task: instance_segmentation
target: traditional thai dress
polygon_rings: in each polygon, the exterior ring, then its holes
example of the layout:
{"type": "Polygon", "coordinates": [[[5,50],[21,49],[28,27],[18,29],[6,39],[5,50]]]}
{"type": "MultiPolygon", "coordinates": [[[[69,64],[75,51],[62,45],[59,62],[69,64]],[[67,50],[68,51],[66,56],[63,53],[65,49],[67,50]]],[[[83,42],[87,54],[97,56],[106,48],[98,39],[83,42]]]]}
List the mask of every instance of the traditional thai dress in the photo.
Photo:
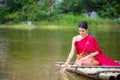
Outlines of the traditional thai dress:
{"type": "Polygon", "coordinates": [[[106,66],[120,66],[120,64],[117,62],[116,62],[108,57],[104,54],[103,53],[100,47],[99,47],[97,42],[93,36],[89,35],[87,36],[81,40],[79,41],[77,41],[74,43],[76,48],[77,55],[81,55],[81,53],[82,53],[86,54],[87,52],[87,54],[93,52],[97,51],[100,53],[95,56],[96,60],[101,64],[99,65],[106,66]]]}

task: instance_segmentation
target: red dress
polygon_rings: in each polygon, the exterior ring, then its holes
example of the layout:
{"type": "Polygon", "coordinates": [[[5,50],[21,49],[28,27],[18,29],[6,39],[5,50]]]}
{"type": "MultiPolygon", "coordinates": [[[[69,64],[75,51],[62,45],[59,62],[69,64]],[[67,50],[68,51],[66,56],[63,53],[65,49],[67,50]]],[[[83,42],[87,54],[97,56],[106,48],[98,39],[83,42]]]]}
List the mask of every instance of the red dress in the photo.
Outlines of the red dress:
{"type": "Polygon", "coordinates": [[[81,40],[80,41],[76,41],[75,44],[76,50],[78,55],[79,54],[84,52],[85,54],[86,52],[89,53],[97,51],[99,52],[99,54],[95,56],[98,61],[99,61],[100,65],[105,66],[120,66],[120,64],[111,59],[104,54],[103,53],[101,49],[102,48],[99,48],[98,44],[94,37],[90,35],[87,36],[81,40]]]}

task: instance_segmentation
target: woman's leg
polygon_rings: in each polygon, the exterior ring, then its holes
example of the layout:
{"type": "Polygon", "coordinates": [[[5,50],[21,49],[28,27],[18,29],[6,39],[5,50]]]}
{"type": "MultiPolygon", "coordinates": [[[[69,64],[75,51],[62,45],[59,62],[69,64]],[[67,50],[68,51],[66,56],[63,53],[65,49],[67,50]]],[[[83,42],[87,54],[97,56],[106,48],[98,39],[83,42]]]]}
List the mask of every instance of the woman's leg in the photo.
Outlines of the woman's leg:
{"type": "Polygon", "coordinates": [[[100,62],[96,60],[94,60],[91,62],[93,65],[94,66],[100,65],[100,62]]]}
{"type": "Polygon", "coordinates": [[[95,66],[99,65],[99,62],[93,57],[89,57],[89,58],[83,61],[82,64],[82,65],[91,66],[95,66]]]}

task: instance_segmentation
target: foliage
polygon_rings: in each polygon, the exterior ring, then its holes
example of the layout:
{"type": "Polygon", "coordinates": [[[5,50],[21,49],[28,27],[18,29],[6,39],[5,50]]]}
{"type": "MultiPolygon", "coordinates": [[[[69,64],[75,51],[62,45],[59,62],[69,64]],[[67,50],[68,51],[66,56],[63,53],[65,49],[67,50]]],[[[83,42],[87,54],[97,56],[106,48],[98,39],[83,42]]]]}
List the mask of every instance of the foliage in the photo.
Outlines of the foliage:
{"type": "Polygon", "coordinates": [[[99,0],[98,3],[98,7],[99,7],[97,11],[100,13],[102,17],[108,17],[112,18],[110,17],[115,18],[120,17],[120,11],[119,13],[120,9],[120,4],[119,6],[120,2],[119,0],[99,0]]]}
{"type": "Polygon", "coordinates": [[[47,11],[39,9],[41,8],[35,5],[30,5],[32,6],[27,5],[23,7],[21,12],[21,16],[24,18],[22,19],[23,21],[27,20],[34,21],[41,20],[45,19],[48,15],[47,11]]]}
{"type": "Polygon", "coordinates": [[[96,0],[67,0],[67,2],[63,2],[58,5],[60,7],[58,7],[61,11],[62,9],[62,13],[69,13],[70,12],[75,14],[79,14],[84,12],[88,12],[96,9],[97,5],[96,6],[97,2],[96,0]]]}
{"type": "Polygon", "coordinates": [[[67,13],[80,14],[84,12],[86,12],[97,11],[101,17],[120,17],[120,11],[119,13],[120,9],[120,4],[119,6],[120,2],[120,1],[116,0],[112,1],[114,0],[68,0],[65,2],[63,2],[58,5],[59,7],[58,8],[61,12],[62,13],[67,13]]]}
{"type": "Polygon", "coordinates": [[[93,25],[97,24],[95,25],[104,24],[111,24],[112,20],[107,18],[89,18],[83,15],[75,15],[69,14],[66,14],[62,15],[62,16],[60,20],[59,21],[59,25],[61,22],[61,25],[71,25],[75,26],[79,24],[78,23],[82,21],[86,21],[90,24],[95,24],[93,25]]]}
{"type": "Polygon", "coordinates": [[[1,8],[2,12],[0,12],[1,15],[0,18],[2,18],[3,21],[0,21],[2,23],[6,22],[6,21],[10,22],[8,21],[17,22],[26,21],[30,20],[31,21],[35,21],[42,20],[48,18],[49,14],[48,7],[50,5],[46,6],[48,4],[48,0],[45,0],[45,3],[43,0],[41,3],[37,4],[36,2],[39,2],[36,0],[8,0],[8,6],[4,9],[5,8],[1,8]],[[3,17],[2,14],[4,13],[7,13],[5,14],[4,15],[3,17]],[[7,8],[9,9],[6,9],[7,8]]]}
{"type": "Polygon", "coordinates": [[[6,15],[9,14],[9,8],[0,8],[0,23],[5,23],[5,21],[7,21],[5,18],[6,15]]]}
{"type": "Polygon", "coordinates": [[[35,25],[39,26],[48,25],[56,25],[67,26],[71,27],[69,26],[77,26],[79,22],[83,21],[87,21],[90,25],[104,25],[102,24],[107,25],[109,24],[110,26],[110,24],[113,25],[118,23],[112,21],[112,19],[106,18],[89,18],[83,15],[78,15],[68,14],[64,14],[62,15],[61,15],[60,19],[52,21],[46,21],[48,20],[38,22],[37,21],[35,25]]]}
{"type": "MultiPolygon", "coordinates": [[[[88,12],[94,11],[98,12],[101,17],[105,18],[116,18],[120,17],[120,1],[118,0],[64,0],[61,2],[56,3],[56,0],[6,0],[7,2],[7,6],[3,8],[0,8],[0,23],[12,22],[19,23],[17,22],[30,21],[39,21],[48,20],[48,22],[50,21],[61,20],[62,16],[62,14],[72,14],[78,16],[76,15],[81,15],[88,12]]],[[[75,22],[74,20],[73,23],[75,22]]]]}

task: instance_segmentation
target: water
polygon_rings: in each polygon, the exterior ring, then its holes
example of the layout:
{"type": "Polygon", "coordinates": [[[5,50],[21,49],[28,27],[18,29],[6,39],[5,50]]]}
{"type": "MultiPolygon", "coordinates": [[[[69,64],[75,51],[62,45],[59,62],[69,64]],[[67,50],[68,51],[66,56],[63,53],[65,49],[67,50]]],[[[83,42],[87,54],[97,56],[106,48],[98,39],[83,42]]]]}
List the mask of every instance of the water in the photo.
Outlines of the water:
{"type": "MultiPolygon", "coordinates": [[[[5,29],[1,29],[0,32],[0,80],[63,80],[63,79],[60,74],[58,68],[54,66],[54,62],[65,61],[67,57],[70,50],[71,44],[71,40],[73,36],[79,34],[74,30],[49,30],[45,29],[23,30],[5,29]]],[[[120,31],[116,31],[112,32],[90,32],[90,34],[94,35],[98,42],[104,53],[110,57],[116,60],[120,60],[120,56],[118,56],[120,53],[120,39],[119,34],[120,36],[120,31]]],[[[75,74],[72,74],[68,75],[69,80],[90,80],[90,79],[80,75],[79,76],[75,74]]],[[[75,55],[73,59],[72,61],[74,61],[75,57],[75,55]]]]}

